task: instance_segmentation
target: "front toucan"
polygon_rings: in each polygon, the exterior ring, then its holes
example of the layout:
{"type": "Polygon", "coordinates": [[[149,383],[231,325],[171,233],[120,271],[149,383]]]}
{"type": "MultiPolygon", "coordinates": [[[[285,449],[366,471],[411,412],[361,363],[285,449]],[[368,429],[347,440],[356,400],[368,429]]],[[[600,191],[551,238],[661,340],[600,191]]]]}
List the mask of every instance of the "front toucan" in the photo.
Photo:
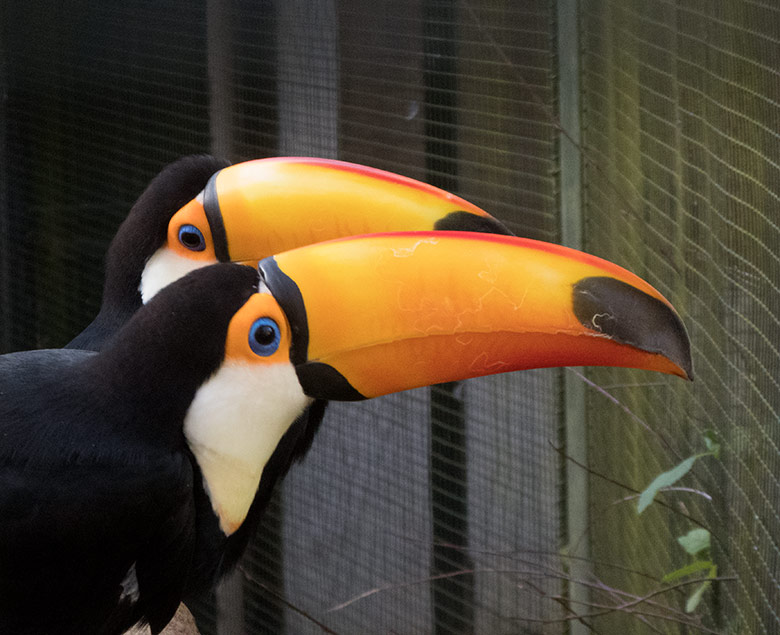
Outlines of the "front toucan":
{"type": "Polygon", "coordinates": [[[314,399],[353,401],[427,385],[530,368],[576,365],[611,365],[652,370],[690,378],[692,374],[689,342],[682,322],[670,304],[654,288],[621,267],[571,249],[520,238],[456,232],[409,232],[348,238],[300,248],[261,261],[259,289],[233,317],[228,330],[225,364],[199,391],[185,425],[185,434],[204,474],[221,530],[228,536],[241,527],[251,507],[268,460],[296,414],[314,399]],[[238,399],[221,400],[247,377],[247,368],[257,369],[257,402],[279,415],[258,430],[251,426],[229,432],[213,423],[237,406],[238,399]]]}

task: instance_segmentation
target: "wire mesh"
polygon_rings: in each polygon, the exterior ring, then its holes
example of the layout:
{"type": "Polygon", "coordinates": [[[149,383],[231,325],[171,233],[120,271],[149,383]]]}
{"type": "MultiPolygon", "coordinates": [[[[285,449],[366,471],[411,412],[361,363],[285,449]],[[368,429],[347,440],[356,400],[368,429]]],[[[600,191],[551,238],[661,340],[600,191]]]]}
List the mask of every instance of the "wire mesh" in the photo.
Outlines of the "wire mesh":
{"type": "Polygon", "coordinates": [[[182,155],[205,149],[208,142],[207,93],[204,11],[185,3],[104,3],[97,7],[87,2],[56,3],[39,0],[24,5],[3,6],[3,52],[6,70],[5,114],[6,162],[3,168],[8,206],[4,211],[9,238],[2,256],[13,270],[4,293],[4,329],[10,349],[37,348],[63,345],[92,319],[99,305],[102,288],[102,263],[107,243],[134,200],[161,166],[182,155]]]}
{"type": "MultiPolygon", "coordinates": [[[[693,337],[695,384],[623,370],[588,372],[589,463],[580,468],[590,487],[589,535],[592,555],[591,606],[570,607],[564,598],[570,575],[563,546],[584,538],[566,533],[559,429],[558,373],[549,370],[454,385],[445,399],[422,390],[361,404],[333,405],[307,459],[295,467],[273,501],[237,579],[244,632],[404,632],[564,632],[577,607],[587,628],[603,633],[683,632],[774,633],[780,625],[780,439],[778,214],[780,99],[780,8],[760,2],[582,0],[580,14],[585,249],[625,265],[651,282],[679,308],[693,337]],[[458,440],[456,489],[458,545],[446,545],[452,566],[436,580],[436,515],[440,505],[430,485],[451,454],[433,450],[432,417],[458,440]],[[710,529],[718,578],[691,615],[684,605],[698,584],[661,584],[661,577],[691,562],[676,539],[697,525],[710,529]],[[634,497],[658,474],[704,449],[706,432],[715,431],[722,448],[720,458],[701,457],[679,491],[667,492],[639,517],[634,497]]],[[[555,3],[538,0],[330,2],[51,2],[35,0],[2,7],[3,181],[0,187],[0,313],[3,350],[59,346],[88,324],[100,301],[104,248],[134,199],[162,165],[184,154],[218,149],[236,160],[279,154],[320,154],[365,163],[446,186],[494,213],[519,234],[553,241],[559,238],[556,94],[555,3]]],[[[204,635],[225,627],[212,596],[194,606],[204,635]]]]}
{"type": "MultiPolygon", "coordinates": [[[[748,2],[596,2],[583,3],[584,75],[588,248],[620,262],[644,263],[640,272],[681,308],[692,335],[697,378],[694,387],[661,384],[637,391],[622,373],[603,371],[594,375],[653,429],[651,434],[634,425],[627,429],[621,412],[601,412],[591,426],[593,466],[621,486],[591,477],[595,559],[633,569],[631,574],[601,565],[596,572],[608,586],[640,595],[654,590],[660,577],[690,562],[676,539],[700,522],[712,532],[712,558],[724,580],[705,593],[695,621],[702,627],[727,632],[770,633],[778,629],[778,459],[778,301],[777,132],[780,113],[777,90],[777,64],[780,59],[780,13],[774,6],[748,2]],[[669,507],[655,506],[638,519],[627,504],[613,504],[687,456],[703,451],[706,430],[715,431],[723,446],[721,458],[701,458],[684,484],[713,497],[711,502],[689,491],[661,495],[669,507]]],[[[695,587],[689,586],[652,600],[670,605],[664,609],[649,601],[594,623],[610,632],[650,632],[651,626],[667,632],[688,632],[683,606],[695,587]]]]}
{"type": "MultiPolygon", "coordinates": [[[[515,631],[529,610],[544,619],[558,608],[544,605],[539,591],[514,591],[520,575],[531,566],[538,568],[557,549],[558,525],[545,525],[544,537],[519,529],[550,518],[557,522],[559,502],[557,487],[524,486],[511,507],[545,511],[519,524],[510,510],[500,519],[479,503],[502,491],[488,457],[497,453],[508,437],[514,441],[505,452],[545,475],[557,470],[558,456],[549,444],[530,448],[522,443],[524,417],[509,407],[492,421],[506,436],[479,439],[487,409],[474,409],[471,388],[455,388],[454,394],[429,397],[427,391],[383,399],[371,404],[332,405],[325,425],[307,459],[290,474],[281,490],[284,597],[295,605],[282,613],[288,632],[319,632],[321,623],[338,632],[463,632],[494,628],[515,631]],[[433,414],[438,424],[439,442],[433,441],[427,424],[433,414]],[[472,459],[472,444],[481,444],[480,460],[472,459]],[[518,551],[525,555],[522,566],[515,561],[518,551]]],[[[389,2],[378,5],[343,1],[338,8],[339,157],[400,172],[456,191],[502,216],[518,233],[546,238],[555,234],[554,128],[541,114],[531,96],[511,89],[513,68],[499,62],[484,65],[480,32],[472,22],[465,28],[463,8],[452,2],[389,2]],[[523,127],[496,147],[503,130],[523,127]]],[[[539,384],[550,390],[551,399],[527,410],[528,421],[556,435],[557,412],[554,372],[536,384],[518,383],[518,402],[530,402],[539,384]]],[[[509,17],[523,17],[541,40],[552,17],[545,7],[519,12],[509,3],[498,3],[482,19],[496,24],[509,17]]],[[[262,580],[268,565],[264,550],[251,555],[253,575],[262,580]]],[[[528,68],[551,64],[552,55],[531,51],[528,68]]],[[[546,87],[551,77],[540,69],[533,79],[546,87]]],[[[302,119],[297,126],[322,127],[318,118],[302,119]]],[[[248,623],[260,624],[253,606],[248,605],[248,623]]],[[[504,489],[519,478],[505,469],[504,489]]],[[[550,592],[558,588],[541,581],[540,590],[550,592]]]]}

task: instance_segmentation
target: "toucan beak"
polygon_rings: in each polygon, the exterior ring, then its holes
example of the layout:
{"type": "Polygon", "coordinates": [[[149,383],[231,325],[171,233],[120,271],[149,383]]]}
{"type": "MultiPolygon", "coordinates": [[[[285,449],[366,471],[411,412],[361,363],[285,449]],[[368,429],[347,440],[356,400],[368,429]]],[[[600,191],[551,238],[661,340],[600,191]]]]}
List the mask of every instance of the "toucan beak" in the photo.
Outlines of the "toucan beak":
{"type": "Polygon", "coordinates": [[[282,157],[249,161],[230,166],[214,174],[203,192],[202,204],[214,237],[217,260],[255,264],[263,257],[305,245],[346,236],[391,231],[444,230],[451,229],[509,234],[503,225],[482,209],[448,192],[412,179],[366,166],[334,160],[312,158],[282,157]]]}
{"type": "Polygon", "coordinates": [[[452,232],[412,232],[355,237],[308,246],[265,259],[259,265],[261,277],[286,314],[294,337],[290,355],[305,393],[316,398],[347,400],[362,399],[436,383],[530,368],[578,365],[622,366],[651,370],[692,378],[691,348],[684,326],[671,304],[648,283],[615,264],[568,248],[514,237],[452,232]]]}

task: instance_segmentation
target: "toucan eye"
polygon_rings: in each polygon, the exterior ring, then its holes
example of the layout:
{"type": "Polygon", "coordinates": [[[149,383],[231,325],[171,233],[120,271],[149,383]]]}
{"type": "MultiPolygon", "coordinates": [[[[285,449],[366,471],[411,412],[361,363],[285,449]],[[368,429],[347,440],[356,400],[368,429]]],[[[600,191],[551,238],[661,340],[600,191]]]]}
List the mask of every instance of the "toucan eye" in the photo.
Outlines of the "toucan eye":
{"type": "Polygon", "coordinates": [[[270,318],[264,317],[256,320],[252,325],[249,335],[249,344],[251,348],[257,355],[265,357],[270,356],[278,350],[281,338],[280,330],[276,322],[270,318]]]}
{"type": "Polygon", "coordinates": [[[180,227],[178,234],[179,241],[188,249],[194,251],[203,251],[206,246],[204,237],[201,231],[193,225],[187,224],[180,227]]]}

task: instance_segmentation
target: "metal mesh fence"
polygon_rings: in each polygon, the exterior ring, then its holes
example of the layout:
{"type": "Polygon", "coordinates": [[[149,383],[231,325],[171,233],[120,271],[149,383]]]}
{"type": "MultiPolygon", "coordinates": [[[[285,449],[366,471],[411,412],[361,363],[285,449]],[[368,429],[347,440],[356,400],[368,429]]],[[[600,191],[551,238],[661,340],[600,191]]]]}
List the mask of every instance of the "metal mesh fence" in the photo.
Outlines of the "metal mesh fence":
{"type": "MultiPolygon", "coordinates": [[[[557,549],[559,528],[558,456],[554,450],[558,419],[555,371],[392,397],[361,405],[334,405],[310,455],[287,478],[277,498],[279,518],[268,518],[282,534],[277,591],[295,608],[287,607],[247,586],[260,602],[246,604],[247,623],[260,624],[269,612],[291,632],[319,632],[322,623],[337,632],[390,632],[413,633],[517,630],[519,616],[549,617],[550,606],[541,593],[561,591],[559,580],[540,580],[539,591],[516,591],[523,572],[548,560],[557,549]],[[510,469],[523,461],[529,468],[521,473],[510,469]],[[545,431],[543,441],[528,430],[545,431]],[[540,392],[548,398],[535,401],[532,396],[540,392]]],[[[338,8],[338,73],[316,71],[322,63],[296,60],[296,77],[317,76],[306,85],[319,101],[338,91],[338,132],[322,121],[322,109],[289,102],[296,124],[291,154],[308,148],[413,176],[455,191],[493,211],[520,233],[540,238],[555,237],[557,216],[553,157],[555,129],[535,105],[533,93],[513,90],[513,70],[496,57],[485,60],[485,40],[474,22],[463,24],[464,10],[452,2],[341,3],[338,8]]],[[[518,9],[510,3],[497,3],[478,18],[495,27],[507,19],[523,23],[529,42],[521,46],[536,89],[549,99],[551,78],[550,8],[541,4],[518,9]]],[[[307,3],[294,4],[289,10],[298,29],[331,29],[332,15],[307,3]]],[[[257,581],[268,576],[267,545],[249,555],[244,570],[257,581]]],[[[265,526],[259,536],[272,534],[265,526]]],[[[328,39],[320,32],[316,42],[328,39]]]]}
{"type": "MultiPolygon", "coordinates": [[[[676,539],[700,523],[712,532],[712,559],[725,579],[706,592],[698,611],[703,627],[731,633],[772,633],[780,629],[778,571],[779,504],[778,349],[778,160],[780,12],[772,3],[736,2],[583,2],[582,27],[587,245],[590,250],[633,265],[681,309],[691,332],[697,378],[693,387],[662,384],[633,388],[649,378],[604,371],[592,375],[650,426],[652,433],[629,421],[619,410],[603,411],[603,396],[592,393],[591,467],[621,486],[591,475],[594,559],[631,568],[632,573],[602,565],[595,568],[606,585],[640,595],[657,588],[656,580],[691,561],[676,539]],[[722,445],[721,457],[702,457],[681,484],[695,490],[662,494],[666,507],[657,504],[638,518],[629,504],[613,504],[687,456],[704,451],[706,431],[714,430],[722,445]]],[[[697,588],[691,584],[595,622],[611,632],[654,627],[669,632],[685,632],[684,600],[697,588]]],[[[613,592],[598,592],[602,604],[629,601],[613,592]]]]}
{"type": "MultiPolygon", "coordinates": [[[[239,572],[220,593],[193,605],[203,633],[429,633],[688,632],[773,633],[780,627],[780,482],[780,391],[776,377],[780,323],[778,240],[780,11],[770,3],[581,0],[571,37],[579,42],[584,248],[628,267],[658,288],[681,312],[694,342],[695,384],[626,370],[565,371],[586,385],[587,465],[564,458],[559,371],[535,371],[382,398],[362,404],[333,404],[309,456],[294,468],[275,497],[239,572]],[[717,576],[691,614],[684,607],[701,583],[686,577],[663,584],[662,577],[694,561],[676,540],[694,527],[710,530],[717,576]],[[705,449],[707,437],[721,443],[720,457],[701,456],[685,478],[637,517],[636,496],[655,476],[705,449]],[[589,510],[582,533],[567,524],[571,478],[587,479],[589,510]],[[586,542],[591,557],[583,569],[566,556],[586,542]],[[586,590],[587,604],[572,604],[566,597],[575,585],[586,590]]],[[[104,2],[34,0],[2,6],[0,242],[0,344],[5,351],[63,345],[89,321],[99,306],[104,248],[136,196],[163,165],[186,153],[213,151],[237,160],[282,154],[331,156],[389,169],[451,189],[494,213],[521,236],[560,240],[558,121],[559,12],[570,3],[535,0],[300,1],[104,2]]]]}

